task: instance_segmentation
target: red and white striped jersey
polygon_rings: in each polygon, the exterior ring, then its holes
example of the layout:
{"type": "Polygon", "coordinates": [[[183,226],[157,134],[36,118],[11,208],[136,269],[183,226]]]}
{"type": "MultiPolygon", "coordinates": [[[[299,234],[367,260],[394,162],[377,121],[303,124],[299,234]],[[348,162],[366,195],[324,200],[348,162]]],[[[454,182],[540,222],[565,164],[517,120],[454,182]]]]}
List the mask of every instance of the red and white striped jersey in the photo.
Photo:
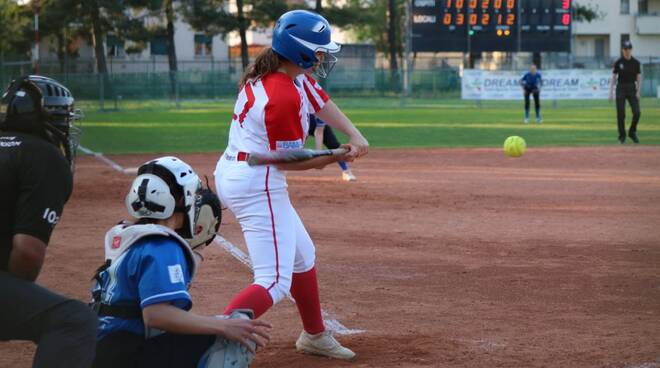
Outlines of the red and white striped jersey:
{"type": "Polygon", "coordinates": [[[256,153],[262,153],[275,150],[294,149],[303,148],[309,124],[308,115],[315,113],[323,108],[329,97],[313,77],[303,74],[294,79],[284,73],[278,72],[273,72],[258,80],[247,83],[240,91],[235,105],[230,128],[228,144],[226,152],[230,155],[234,155],[239,152],[256,153]]]}

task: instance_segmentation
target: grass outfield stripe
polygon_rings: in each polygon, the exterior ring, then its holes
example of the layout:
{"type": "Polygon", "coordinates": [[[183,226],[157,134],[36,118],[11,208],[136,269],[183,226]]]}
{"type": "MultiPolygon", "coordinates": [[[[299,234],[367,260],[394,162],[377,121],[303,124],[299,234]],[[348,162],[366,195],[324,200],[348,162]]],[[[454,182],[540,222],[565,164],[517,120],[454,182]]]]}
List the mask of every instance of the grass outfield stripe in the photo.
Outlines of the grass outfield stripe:
{"type": "MultiPolygon", "coordinates": [[[[557,125],[550,123],[544,123],[540,125],[531,124],[527,126],[518,123],[514,124],[476,124],[472,123],[462,124],[428,123],[424,124],[404,123],[372,123],[357,123],[357,127],[390,128],[429,128],[438,129],[449,128],[472,129],[533,129],[554,130],[587,131],[601,131],[608,132],[612,130],[611,126],[573,126],[567,127],[563,125],[557,125]]],[[[140,123],[130,122],[124,123],[110,122],[86,123],[86,127],[117,127],[129,129],[148,128],[172,128],[172,124],[178,124],[169,122],[157,123],[140,123]]],[[[175,127],[178,129],[187,130],[191,128],[202,128],[206,127],[219,128],[225,128],[230,125],[227,123],[186,123],[185,126],[175,127]]],[[[654,126],[645,128],[645,131],[660,131],[660,126],[654,126]]]]}
{"type": "MultiPolygon", "coordinates": [[[[338,100],[339,105],[346,104],[345,112],[363,132],[373,148],[446,147],[500,147],[505,138],[511,135],[519,135],[525,138],[530,147],[616,145],[617,134],[614,107],[604,102],[559,102],[559,108],[543,107],[544,123],[523,125],[521,103],[504,102],[483,104],[489,106],[480,109],[470,102],[458,100],[437,101],[421,100],[401,108],[399,99],[375,99],[364,101],[338,100]]],[[[82,123],[82,144],[94,150],[112,154],[131,153],[220,152],[226,145],[233,101],[219,101],[184,103],[184,109],[176,110],[161,102],[163,107],[146,109],[138,102],[123,101],[118,112],[85,111],[87,117],[82,123]]],[[[639,125],[639,133],[642,144],[660,144],[660,103],[646,98],[642,103],[642,118],[639,125]]],[[[157,100],[149,106],[159,106],[157,100]]],[[[346,140],[339,134],[341,140],[346,140]]]]}

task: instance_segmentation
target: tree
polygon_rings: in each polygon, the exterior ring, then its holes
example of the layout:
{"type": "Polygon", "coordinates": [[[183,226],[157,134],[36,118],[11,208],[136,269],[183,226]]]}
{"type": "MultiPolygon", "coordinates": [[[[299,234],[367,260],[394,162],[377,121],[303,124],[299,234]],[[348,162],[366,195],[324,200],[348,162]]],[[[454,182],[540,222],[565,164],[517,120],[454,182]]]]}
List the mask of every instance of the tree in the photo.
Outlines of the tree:
{"type": "Polygon", "coordinates": [[[100,74],[107,74],[107,63],[104,45],[105,37],[110,33],[122,39],[141,41],[149,39],[149,33],[145,28],[143,20],[131,17],[129,10],[133,8],[145,8],[151,5],[154,0],[54,0],[50,11],[54,11],[56,7],[62,11],[71,13],[86,29],[90,30],[92,43],[94,47],[97,65],[97,69],[100,74]]]}
{"type": "Polygon", "coordinates": [[[147,3],[134,3],[135,10],[142,11],[146,14],[140,18],[143,18],[148,16],[161,18],[164,16],[165,27],[159,26],[153,26],[146,28],[149,38],[165,34],[167,53],[167,62],[169,67],[170,77],[170,85],[172,96],[176,96],[177,86],[177,74],[179,67],[176,55],[176,45],[174,42],[174,22],[176,22],[176,12],[174,0],[147,0],[147,3]]]}
{"type": "Polygon", "coordinates": [[[28,6],[19,6],[14,0],[0,0],[0,34],[3,35],[0,39],[0,60],[6,55],[17,56],[24,56],[28,54],[31,42],[34,36],[31,31],[32,19],[31,17],[32,11],[28,6]],[[11,35],[9,37],[4,35],[11,35]]]}
{"type": "Polygon", "coordinates": [[[55,49],[53,50],[57,55],[60,66],[60,72],[65,72],[65,59],[76,54],[77,50],[69,47],[77,37],[85,36],[85,32],[82,24],[77,22],[77,17],[76,13],[71,11],[72,7],[75,7],[75,3],[70,0],[42,0],[42,8],[40,14],[40,35],[44,38],[51,37],[55,39],[55,49]]]}
{"type": "Polygon", "coordinates": [[[390,68],[392,81],[398,77],[397,50],[400,55],[400,43],[396,43],[401,39],[397,39],[397,35],[400,34],[400,25],[401,19],[397,17],[397,7],[396,0],[388,0],[388,24],[387,28],[388,50],[390,57],[390,68]]]}
{"type": "Polygon", "coordinates": [[[356,13],[361,14],[361,19],[356,22],[352,22],[346,26],[353,30],[359,40],[373,42],[377,51],[387,54],[390,60],[390,67],[393,78],[398,72],[398,58],[402,56],[403,52],[403,34],[402,30],[404,22],[405,8],[406,5],[405,0],[388,0],[387,2],[380,0],[351,0],[350,5],[356,13]]]}
{"type": "Polygon", "coordinates": [[[280,0],[236,0],[236,13],[228,11],[228,1],[218,0],[183,0],[181,8],[184,19],[195,29],[210,35],[225,34],[234,31],[238,31],[240,38],[241,59],[243,68],[247,67],[249,60],[247,38],[246,32],[250,25],[270,26],[278,17],[289,9],[286,3],[280,0]]]}
{"type": "MultiPolygon", "coordinates": [[[[238,29],[239,25],[238,17],[231,14],[226,8],[228,5],[226,1],[222,0],[182,0],[180,8],[181,13],[185,21],[195,30],[202,32],[209,36],[214,36],[220,34],[225,34],[238,29]]],[[[247,41],[241,40],[241,53],[243,53],[243,44],[245,44],[245,53],[247,53],[247,41]]],[[[240,5],[242,9],[242,1],[240,5]]]]}
{"type": "Polygon", "coordinates": [[[590,4],[584,5],[579,4],[574,2],[573,8],[574,16],[574,20],[578,22],[590,22],[594,20],[602,19],[606,14],[600,10],[597,4],[595,5],[590,4]]]}
{"type": "Polygon", "coordinates": [[[375,0],[365,3],[363,1],[351,0],[345,3],[341,6],[338,6],[332,3],[328,6],[323,6],[320,0],[317,1],[314,9],[310,9],[324,16],[333,27],[347,28],[356,27],[376,21],[373,12],[373,2],[382,3],[382,1],[375,0]]]}
{"type": "MultiPolygon", "coordinates": [[[[250,26],[271,27],[282,14],[294,8],[309,9],[303,5],[294,4],[290,6],[283,0],[236,0],[236,11],[232,13],[228,9],[228,0],[182,0],[181,12],[185,20],[195,29],[210,35],[224,34],[238,30],[241,42],[241,57],[243,68],[247,67],[249,61],[246,31],[250,26]]],[[[361,24],[371,19],[369,15],[365,16],[359,0],[352,0],[343,6],[332,5],[324,7],[321,0],[317,0],[313,9],[322,14],[329,20],[332,25],[342,27],[361,24]]],[[[404,0],[395,0],[399,3],[404,0]]],[[[379,0],[370,0],[375,2],[379,0]]]]}
{"type": "Polygon", "coordinates": [[[247,22],[244,13],[243,0],[236,0],[237,13],[236,20],[238,27],[240,42],[241,56],[242,66],[244,71],[248,67],[249,61],[248,49],[246,32],[247,28],[247,22]]]}
{"type": "Polygon", "coordinates": [[[170,79],[171,91],[172,95],[175,96],[177,92],[177,76],[178,68],[175,44],[175,29],[174,31],[175,13],[173,0],[164,0],[166,20],[167,48],[168,59],[170,79]]]}

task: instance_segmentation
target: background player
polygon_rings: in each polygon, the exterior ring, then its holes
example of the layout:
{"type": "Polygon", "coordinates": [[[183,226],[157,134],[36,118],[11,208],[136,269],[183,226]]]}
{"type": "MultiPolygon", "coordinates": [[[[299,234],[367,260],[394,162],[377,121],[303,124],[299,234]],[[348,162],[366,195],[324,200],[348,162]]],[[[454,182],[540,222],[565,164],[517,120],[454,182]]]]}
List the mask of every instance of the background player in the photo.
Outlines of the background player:
{"type": "Polygon", "coordinates": [[[540,92],[542,81],[541,73],[537,71],[537,66],[533,63],[528,71],[521,79],[520,83],[523,90],[525,103],[524,107],[525,111],[524,123],[529,123],[530,94],[533,96],[535,108],[536,122],[540,124],[542,120],[540,112],[541,107],[540,104],[540,92]]]}
{"type": "Polygon", "coordinates": [[[312,12],[297,10],[283,14],[274,27],[272,47],[261,52],[243,77],[230,128],[228,146],[218,162],[215,173],[217,190],[222,201],[234,214],[240,222],[254,267],[254,283],[235,295],[224,312],[244,308],[253,310],[257,318],[290,293],[295,298],[304,329],[296,343],[297,350],[342,359],[351,359],[356,355],[338,343],[325,328],[322,319],[315,264],[315,250],[314,245],[289,199],[285,170],[303,170],[320,167],[339,160],[350,161],[368,152],[368,143],[361,134],[308,73],[316,66],[315,73],[325,76],[337,59],[330,54],[339,51],[339,46],[332,41],[330,26],[326,19],[312,12]],[[298,163],[275,166],[249,167],[246,162],[249,153],[302,148],[308,131],[308,116],[311,112],[349,136],[349,152],[341,156],[325,156],[298,163]]]}
{"type": "MultiPolygon", "coordinates": [[[[339,148],[341,144],[334,133],[331,127],[329,127],[323,120],[316,118],[313,114],[309,114],[309,126],[308,135],[313,136],[315,140],[315,149],[319,150],[322,149],[322,145],[324,145],[329,149],[334,149],[339,148]]],[[[342,171],[342,180],[347,181],[356,181],[357,179],[353,174],[345,161],[338,161],[337,163],[340,167],[342,171]]]]}
{"type": "Polygon", "coordinates": [[[0,102],[0,296],[0,340],[30,340],[38,344],[32,367],[90,367],[94,355],[96,327],[95,316],[86,305],[48,290],[34,283],[40,272],[52,231],[62,215],[62,210],[72,191],[73,154],[76,148],[72,134],[74,116],[74,99],[68,89],[54,80],[38,76],[29,76],[13,81],[0,102]]]}
{"type": "Polygon", "coordinates": [[[99,340],[94,367],[196,367],[206,353],[222,347],[227,355],[234,354],[230,360],[237,360],[241,363],[231,366],[237,368],[246,367],[251,358],[246,349],[254,353],[254,345],[264,346],[268,335],[265,328],[271,328],[266,322],[242,319],[240,314],[234,313],[235,319],[222,319],[198,315],[191,312],[192,302],[188,288],[197,267],[196,255],[192,251],[210,243],[219,227],[221,210],[218,198],[212,191],[201,188],[199,179],[190,166],[176,157],[163,157],[140,166],[125,201],[129,214],[138,219],[136,224],[125,223],[115,226],[105,236],[106,262],[95,275],[97,283],[93,291],[94,308],[99,316],[99,340]],[[236,342],[227,344],[225,339],[217,335],[245,344],[246,348],[238,350],[236,342]]]}
{"type": "Polygon", "coordinates": [[[618,139],[621,144],[625,143],[626,136],[625,123],[625,104],[626,99],[630,105],[633,115],[631,124],[628,135],[635,144],[639,143],[637,132],[637,127],[641,114],[640,110],[641,68],[640,62],[632,56],[632,43],[629,41],[625,41],[622,46],[622,56],[614,63],[613,70],[613,74],[610,83],[610,91],[609,100],[612,101],[616,84],[616,101],[618,132],[618,139]]]}

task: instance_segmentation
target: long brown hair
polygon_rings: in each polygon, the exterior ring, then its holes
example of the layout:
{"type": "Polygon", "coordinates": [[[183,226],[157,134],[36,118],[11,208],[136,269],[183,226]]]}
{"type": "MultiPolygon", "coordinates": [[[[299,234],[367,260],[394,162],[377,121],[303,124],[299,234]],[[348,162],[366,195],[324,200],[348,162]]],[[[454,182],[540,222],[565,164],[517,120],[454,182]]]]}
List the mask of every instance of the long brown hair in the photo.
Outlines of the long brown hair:
{"type": "Polygon", "coordinates": [[[243,87],[249,80],[256,80],[262,78],[267,74],[275,71],[280,67],[281,63],[280,56],[275,53],[271,47],[266,47],[259,53],[253,63],[249,64],[243,75],[239,84],[239,88],[243,87]]]}

